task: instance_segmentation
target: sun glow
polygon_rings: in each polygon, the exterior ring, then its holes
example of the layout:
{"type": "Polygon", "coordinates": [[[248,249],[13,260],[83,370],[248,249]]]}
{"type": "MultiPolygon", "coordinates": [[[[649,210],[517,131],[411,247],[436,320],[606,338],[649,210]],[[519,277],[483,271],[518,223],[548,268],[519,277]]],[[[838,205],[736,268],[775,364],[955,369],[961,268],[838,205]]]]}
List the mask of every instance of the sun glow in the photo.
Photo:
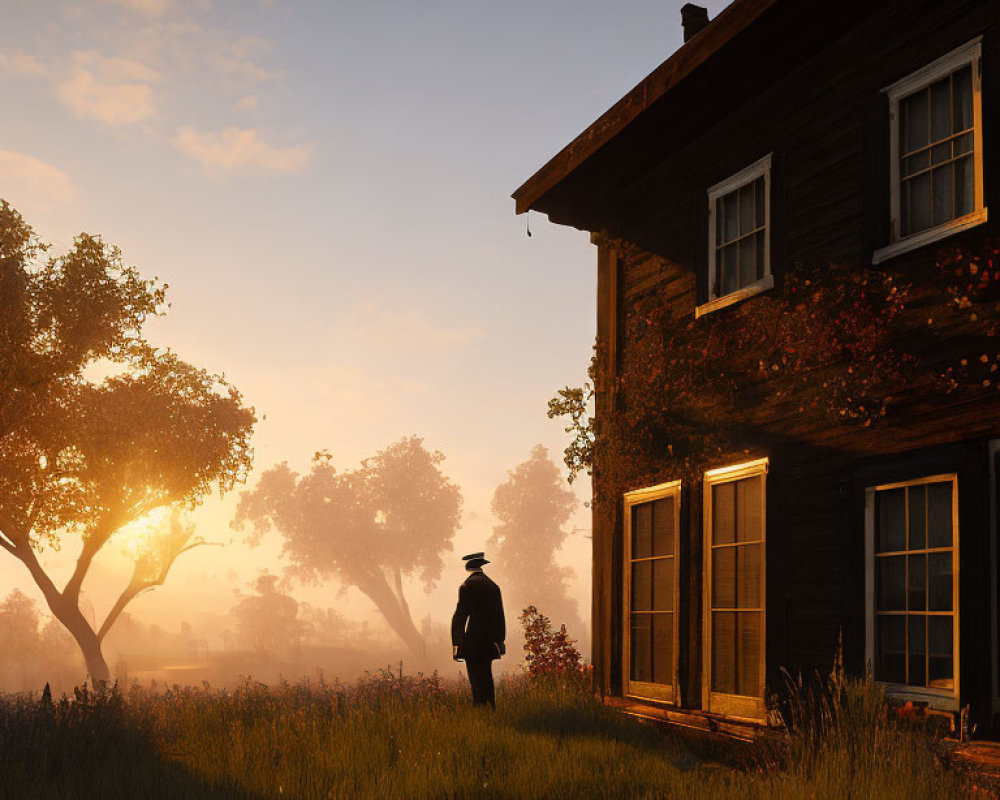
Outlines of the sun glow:
{"type": "Polygon", "coordinates": [[[132,560],[149,549],[149,545],[159,532],[168,522],[170,511],[169,507],[162,507],[152,511],[145,515],[122,526],[114,535],[114,541],[119,547],[122,554],[132,560]]]}

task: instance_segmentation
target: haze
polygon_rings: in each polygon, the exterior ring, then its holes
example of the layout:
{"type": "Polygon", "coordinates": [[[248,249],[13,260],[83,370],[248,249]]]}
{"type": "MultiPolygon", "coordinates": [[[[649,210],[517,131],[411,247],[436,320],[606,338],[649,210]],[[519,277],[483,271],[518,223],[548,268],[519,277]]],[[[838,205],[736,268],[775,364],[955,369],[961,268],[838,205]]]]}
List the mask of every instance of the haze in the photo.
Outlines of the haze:
{"type": "MultiPolygon", "coordinates": [[[[255,0],[118,0],[42,3],[6,2],[0,38],[0,84],[7,111],[0,133],[0,192],[59,253],[83,230],[121,246],[126,262],[169,283],[170,314],[148,325],[151,340],[201,367],[223,373],[258,411],[251,489],[262,472],[283,460],[305,472],[315,451],[326,449],[340,471],[411,433],[446,456],[441,469],[463,492],[462,524],[435,591],[407,586],[413,619],[446,625],[462,578],[461,554],[484,548],[496,522],[489,508],[494,489],[541,443],[562,470],[563,424],[546,418],[546,402],[561,386],[583,382],[594,336],[594,256],[586,234],[552,226],[540,217],[514,217],[510,192],[681,44],[679,1],[585,2],[259,2],[255,0]]],[[[191,516],[199,534],[226,547],[199,548],[179,558],[164,586],[142,596],[128,609],[134,618],[176,633],[185,621],[215,649],[232,623],[234,589],[248,594],[261,574],[282,575],[281,538],[273,534],[253,549],[230,529],[239,493],[210,498],[191,516]]],[[[579,499],[559,561],[576,572],[569,588],[584,620],[590,620],[589,483],[583,477],[571,487],[579,499]]],[[[385,642],[402,650],[364,595],[329,582],[317,587],[290,586],[291,595],[319,609],[335,608],[385,642]]],[[[130,574],[128,561],[114,548],[98,562],[83,589],[100,618],[130,574]]],[[[20,562],[0,557],[0,596],[16,587],[45,606],[20,562]]],[[[72,539],[63,553],[44,556],[57,572],[77,553],[72,539]]],[[[712,17],[725,6],[709,2],[712,17]]]]}

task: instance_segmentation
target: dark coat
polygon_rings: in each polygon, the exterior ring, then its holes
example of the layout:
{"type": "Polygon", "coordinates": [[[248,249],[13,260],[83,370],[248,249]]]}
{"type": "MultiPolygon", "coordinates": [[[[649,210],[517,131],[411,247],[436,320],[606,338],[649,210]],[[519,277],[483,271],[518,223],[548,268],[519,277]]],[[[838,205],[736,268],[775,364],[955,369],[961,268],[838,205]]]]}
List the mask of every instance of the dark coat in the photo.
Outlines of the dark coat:
{"type": "Polygon", "coordinates": [[[467,659],[498,659],[502,653],[505,636],[505,621],[500,589],[490,578],[481,572],[473,572],[460,587],[457,607],[453,616],[451,628],[452,645],[457,648],[457,657],[467,659]]]}

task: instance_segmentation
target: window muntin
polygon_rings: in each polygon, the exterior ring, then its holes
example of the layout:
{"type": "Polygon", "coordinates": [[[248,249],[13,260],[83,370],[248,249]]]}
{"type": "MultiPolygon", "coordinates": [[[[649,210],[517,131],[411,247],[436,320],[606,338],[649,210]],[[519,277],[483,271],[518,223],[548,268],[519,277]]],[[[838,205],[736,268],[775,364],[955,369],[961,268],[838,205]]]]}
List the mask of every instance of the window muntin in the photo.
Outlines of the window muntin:
{"type": "Polygon", "coordinates": [[[908,483],[879,487],[869,491],[870,525],[869,573],[872,587],[869,654],[876,680],[924,692],[957,695],[958,630],[957,513],[957,481],[954,476],[938,476],[908,483]]]}
{"type": "Polygon", "coordinates": [[[706,560],[705,657],[703,688],[706,709],[745,717],[760,717],[764,715],[765,667],[765,595],[766,481],[767,459],[705,473],[705,542],[706,560]]]}
{"type": "Polygon", "coordinates": [[[986,221],[988,212],[984,205],[981,81],[981,37],[886,88],[890,105],[891,243],[873,253],[873,262],[877,263],[986,221]]]}
{"type": "Polygon", "coordinates": [[[699,315],[771,287],[769,222],[770,212],[770,176],[771,156],[768,155],[730,178],[709,189],[709,301],[698,309],[699,315]]]}
{"type": "Polygon", "coordinates": [[[625,494],[625,601],[624,606],[626,641],[624,656],[626,694],[667,701],[675,701],[677,661],[677,559],[680,493],[680,482],[676,481],[625,494]]]}

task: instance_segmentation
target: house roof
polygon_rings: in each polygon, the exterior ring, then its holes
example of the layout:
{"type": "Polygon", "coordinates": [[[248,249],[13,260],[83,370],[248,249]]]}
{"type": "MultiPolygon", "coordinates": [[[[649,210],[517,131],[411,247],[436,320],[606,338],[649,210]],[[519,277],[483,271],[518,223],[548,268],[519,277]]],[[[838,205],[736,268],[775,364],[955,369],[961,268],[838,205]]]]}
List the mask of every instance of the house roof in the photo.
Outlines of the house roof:
{"type": "Polygon", "coordinates": [[[688,41],[526,181],[512,194],[518,214],[531,210],[547,211],[544,199],[549,192],[572,174],[656,102],[664,97],[780,0],[735,0],[704,29],[688,41]]]}

